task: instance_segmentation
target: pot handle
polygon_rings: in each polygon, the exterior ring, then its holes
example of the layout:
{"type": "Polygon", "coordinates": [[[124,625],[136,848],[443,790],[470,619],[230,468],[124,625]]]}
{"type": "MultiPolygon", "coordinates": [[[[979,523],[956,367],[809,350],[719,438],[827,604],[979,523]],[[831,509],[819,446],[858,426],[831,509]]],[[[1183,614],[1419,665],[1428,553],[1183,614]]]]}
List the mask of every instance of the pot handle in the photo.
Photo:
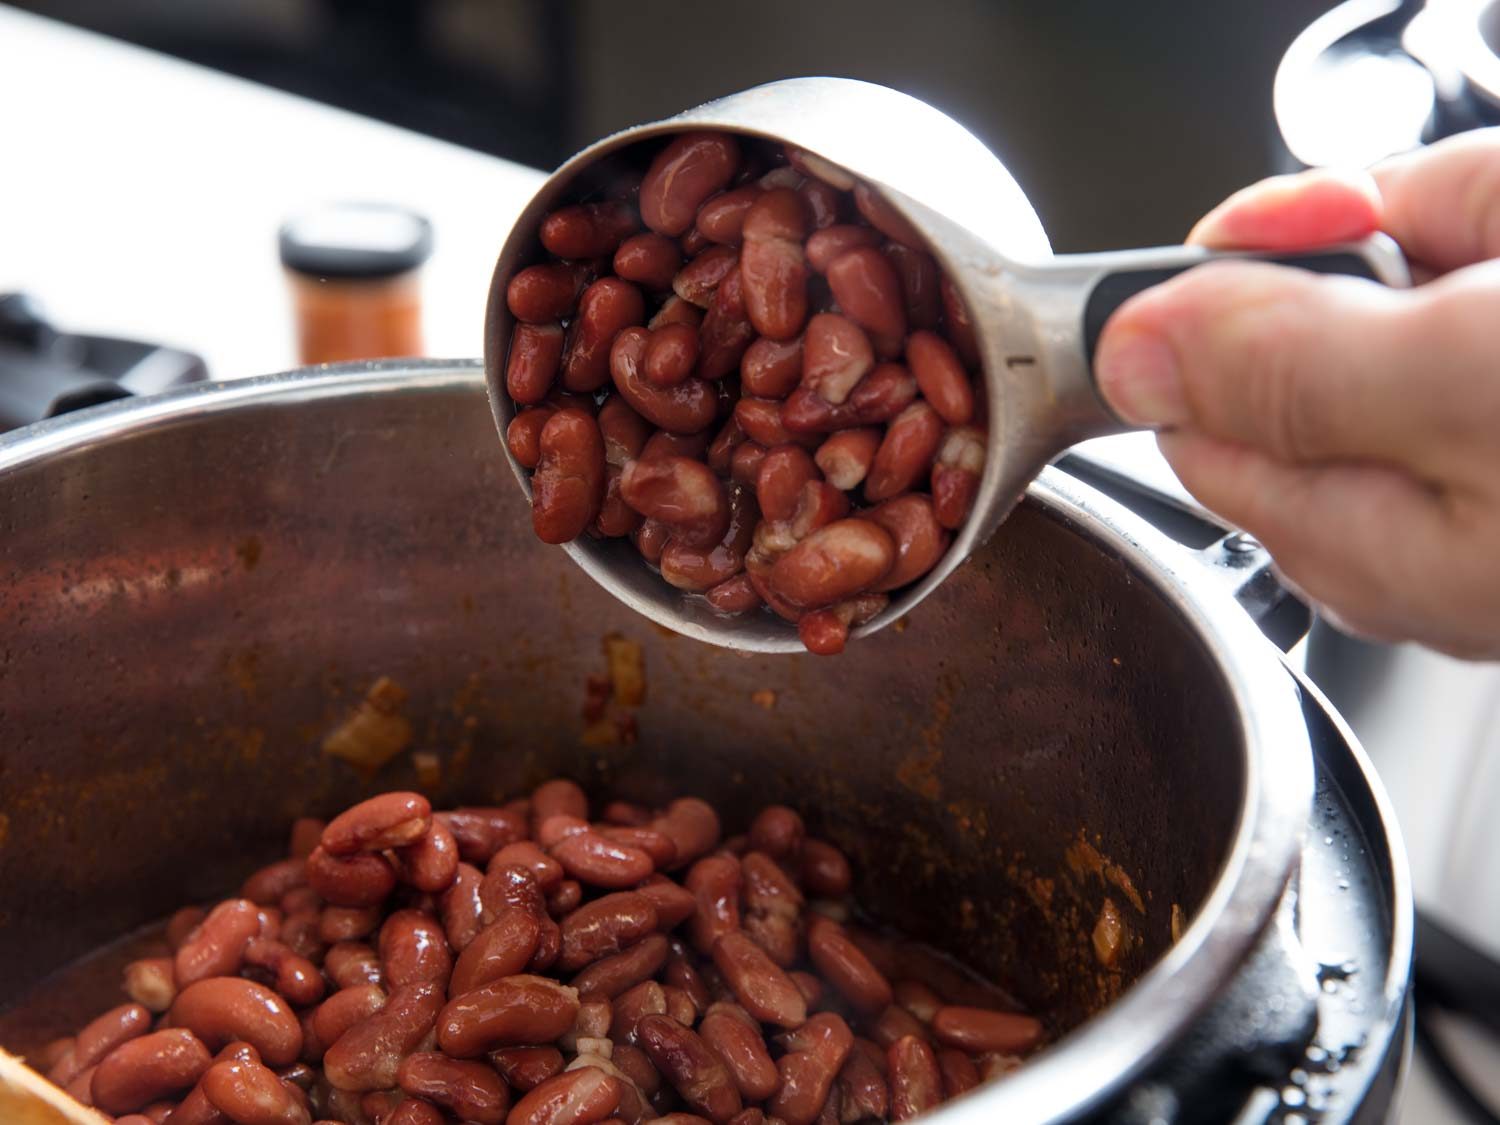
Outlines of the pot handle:
{"type": "MultiPolygon", "coordinates": [[[[1279,581],[1269,553],[1250,534],[1230,527],[1191,500],[1168,494],[1116,464],[1095,457],[1086,445],[1070,451],[1057,462],[1057,467],[1110,497],[1191,551],[1210,578],[1228,590],[1274,644],[1287,652],[1307,634],[1313,618],[1309,607],[1279,581]]],[[[1131,437],[1102,440],[1106,441],[1128,441],[1131,437]]]]}
{"type": "Polygon", "coordinates": [[[1084,255],[1070,255],[1057,259],[1057,264],[1075,270],[1092,271],[1095,276],[1083,278],[1089,287],[1083,313],[1084,347],[1091,371],[1097,345],[1108,318],[1129,298],[1205,262],[1222,259],[1249,259],[1296,267],[1318,273],[1354,276],[1396,287],[1409,287],[1411,280],[1404,256],[1395,242],[1386,235],[1377,233],[1363,240],[1299,252],[1214,251],[1198,246],[1175,246],[1084,255]]]}

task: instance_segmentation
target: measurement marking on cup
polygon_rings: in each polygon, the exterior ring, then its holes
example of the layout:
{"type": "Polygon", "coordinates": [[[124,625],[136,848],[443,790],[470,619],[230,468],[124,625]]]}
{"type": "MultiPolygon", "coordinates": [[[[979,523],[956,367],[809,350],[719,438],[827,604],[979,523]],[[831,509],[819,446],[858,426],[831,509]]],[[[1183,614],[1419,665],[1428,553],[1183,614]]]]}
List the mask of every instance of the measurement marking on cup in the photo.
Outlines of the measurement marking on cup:
{"type": "Polygon", "coordinates": [[[1008,369],[1013,369],[1019,367],[1034,366],[1036,362],[1035,357],[1028,355],[1010,355],[1006,357],[1006,365],[1008,369]]]}

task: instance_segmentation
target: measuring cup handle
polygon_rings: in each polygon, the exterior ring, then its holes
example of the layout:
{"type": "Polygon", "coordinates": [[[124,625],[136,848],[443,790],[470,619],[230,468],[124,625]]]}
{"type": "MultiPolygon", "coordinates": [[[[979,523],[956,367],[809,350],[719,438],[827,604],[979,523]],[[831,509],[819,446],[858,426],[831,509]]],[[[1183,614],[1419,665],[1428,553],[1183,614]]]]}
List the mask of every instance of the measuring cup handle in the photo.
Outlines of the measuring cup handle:
{"type": "Polygon", "coordinates": [[[1395,287],[1409,287],[1410,277],[1404,257],[1394,241],[1380,233],[1360,241],[1297,252],[1213,251],[1191,245],[1090,255],[1088,259],[1102,271],[1086,297],[1083,313],[1084,345],[1090,371],[1101,332],[1110,316],[1132,296],[1203,263],[1224,258],[1260,260],[1322,273],[1361,277],[1395,287]]]}

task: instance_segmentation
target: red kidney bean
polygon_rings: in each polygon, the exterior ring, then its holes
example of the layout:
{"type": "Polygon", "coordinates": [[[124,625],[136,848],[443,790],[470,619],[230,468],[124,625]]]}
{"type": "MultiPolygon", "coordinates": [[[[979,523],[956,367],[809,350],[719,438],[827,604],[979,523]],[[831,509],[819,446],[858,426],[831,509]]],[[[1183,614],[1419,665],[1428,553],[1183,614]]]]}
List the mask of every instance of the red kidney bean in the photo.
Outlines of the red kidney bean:
{"type": "Polygon", "coordinates": [[[710,1006],[699,1027],[700,1036],[726,1066],[745,1102],[763,1101],[774,1093],[780,1081],[775,1065],[768,1052],[759,1027],[749,1014],[737,1005],[720,1002],[710,1006]]]}
{"type": "Polygon", "coordinates": [[[268,906],[258,907],[257,913],[258,923],[257,936],[261,938],[276,939],[279,935],[283,919],[281,912],[278,907],[268,906]]]}
{"type": "Polygon", "coordinates": [[[431,983],[446,986],[453,969],[453,959],[443,930],[436,918],[416,910],[399,910],[389,916],[380,930],[378,949],[386,980],[394,990],[415,983],[431,983]]]}
{"type": "Polygon", "coordinates": [[[890,1088],[890,1111],[892,1120],[904,1121],[935,1108],[943,1099],[942,1077],[935,1057],[930,1046],[924,1040],[911,1036],[905,1036],[888,1047],[888,1072],[890,1088]]]}
{"type": "Polygon", "coordinates": [[[214,1063],[201,1077],[200,1087],[208,1103],[238,1125],[309,1125],[310,1115],[292,1092],[273,1071],[255,1061],[231,1059],[214,1063]]]}
{"type": "Polygon", "coordinates": [[[395,887],[396,876],[392,867],[382,856],[373,854],[357,854],[342,858],[333,856],[320,846],[307,858],[307,875],[310,886],[324,899],[332,904],[353,907],[373,906],[383,902],[395,887]]]}
{"type": "Polygon", "coordinates": [[[481,920],[487,925],[497,921],[505,906],[516,907],[526,911],[536,920],[539,928],[539,939],[529,967],[534,971],[543,971],[555,961],[560,947],[560,930],[546,911],[543,893],[529,868],[511,863],[488,873],[481,885],[480,894],[482,907],[481,920]]]}
{"type": "Polygon", "coordinates": [[[518,974],[528,967],[536,953],[541,935],[540,921],[532,913],[520,907],[508,906],[501,909],[495,921],[481,931],[466,947],[458,957],[447,988],[451,996],[457,997],[496,980],[518,974]]]}
{"type": "Polygon", "coordinates": [[[666,962],[669,946],[666,938],[659,934],[652,934],[619,953],[598,960],[573,979],[572,986],[582,995],[597,994],[613,999],[635,985],[655,975],[666,962]]]}
{"type": "Polygon", "coordinates": [[[700,379],[691,379],[670,388],[656,387],[646,379],[643,371],[644,355],[649,335],[645,329],[625,329],[616,339],[611,352],[610,369],[615,385],[630,406],[650,423],[670,432],[682,434],[698,433],[712,425],[717,410],[716,393],[710,384],[700,379]]]}
{"type": "Polygon", "coordinates": [[[582,787],[570,779],[558,778],[543,783],[534,790],[530,799],[532,832],[536,832],[544,822],[554,816],[567,816],[586,821],[588,814],[587,797],[582,787]]]}
{"type": "Polygon", "coordinates": [[[807,315],[807,268],[802,245],[811,223],[806,201],[795,191],[780,187],[766,192],[755,201],[744,218],[740,269],[749,319],[761,336],[786,340],[800,332],[807,315]]]}
{"type": "MultiPolygon", "coordinates": [[[[593,825],[594,831],[617,842],[629,844],[647,852],[658,869],[670,867],[676,859],[676,846],[672,839],[656,829],[646,826],[632,827],[604,824],[593,825]]],[[[736,532],[735,523],[732,519],[731,531],[726,534],[726,543],[733,545],[736,532]]],[[[735,493],[731,491],[731,508],[735,507],[735,493]]],[[[749,528],[745,527],[744,536],[748,540],[749,528]]]]}
{"type": "Polygon", "coordinates": [[[579,908],[561,923],[562,944],[557,966],[567,972],[579,970],[601,958],[619,952],[622,948],[655,931],[658,919],[650,899],[638,893],[626,891],[603,896],[579,908]]]}
{"type": "Polygon", "coordinates": [[[197,982],[182,990],[171,1007],[169,1016],[172,1026],[189,1028],[211,1051],[236,1041],[250,1043],[269,1066],[286,1066],[297,1060],[302,1046],[302,1027],[284,999],[275,992],[255,982],[233,977],[218,977],[197,982]]]}
{"type": "Polygon", "coordinates": [[[701,459],[708,445],[710,437],[707,431],[691,435],[672,434],[665,431],[659,431],[650,437],[644,446],[638,459],[647,460],[663,457],[683,457],[693,460],[701,459]]]}
{"type": "Polygon", "coordinates": [[[889,425],[864,486],[865,497],[873,503],[888,499],[907,491],[929,471],[943,436],[942,421],[933,408],[924,402],[917,402],[904,409],[889,425]]]}
{"type": "Polygon", "coordinates": [[[563,410],[554,412],[543,427],[540,438],[541,458],[532,477],[534,531],[543,542],[556,544],[570,541],[582,533],[597,516],[603,501],[605,481],[604,447],[596,421],[581,412],[563,410]]]}
{"type": "Polygon", "coordinates": [[[981,1084],[978,1069],[970,1058],[963,1051],[952,1048],[944,1047],[935,1052],[942,1079],[944,1098],[956,1097],[981,1084]]]}
{"type": "Polygon", "coordinates": [[[663,986],[656,981],[648,980],[633,986],[618,996],[613,1002],[609,1035],[615,1043],[636,1043],[636,1024],[643,1016],[653,1014],[667,1015],[667,999],[663,986]]]}
{"type": "Polygon", "coordinates": [[[896,242],[888,242],[881,248],[896,272],[900,281],[907,322],[914,329],[931,329],[937,326],[942,315],[942,300],[939,290],[941,274],[936,262],[930,255],[896,242]]]}
{"type": "Polygon", "coordinates": [[[833,984],[855,1009],[867,1015],[877,1014],[894,1002],[890,984],[836,922],[816,914],[809,919],[807,940],[809,957],[822,976],[833,984]]]}
{"type": "Polygon", "coordinates": [[[116,1007],[96,1018],[83,1028],[73,1042],[71,1050],[64,1050],[48,1072],[48,1078],[59,1086],[66,1086],[95,1065],[123,1043],[146,1034],[151,1028],[151,1013],[143,1006],[137,1003],[116,1007]]]}
{"type": "Polygon", "coordinates": [[[739,268],[740,252],[732,247],[713,246],[696,255],[679,270],[672,282],[673,293],[682,300],[701,309],[708,309],[716,291],[725,280],[739,268]]]}
{"type": "Polygon", "coordinates": [[[572,1027],[579,1008],[578,990],[547,978],[529,975],[512,975],[492,982],[453,998],[442,1009],[438,1019],[438,1039],[444,1053],[457,1058],[473,1058],[494,1047],[547,1043],[559,1038],[572,1027]]]}
{"type": "Polygon", "coordinates": [[[662,1088],[662,1079],[648,1055],[638,1046],[628,1043],[615,1043],[611,1060],[619,1072],[640,1091],[645,1098],[653,1100],[662,1088]]]}
{"type": "Polygon", "coordinates": [[[305,864],[304,859],[290,858],[270,864],[260,869],[249,877],[241,887],[240,896],[262,906],[276,905],[289,891],[306,885],[305,864]]]}
{"type": "Polygon", "coordinates": [[[732,413],[730,417],[708,448],[706,460],[709,467],[719,477],[729,477],[734,450],[747,439],[745,433],[732,413]]]}
{"type": "Polygon", "coordinates": [[[744,920],[744,932],[759,946],[774,963],[787,970],[796,962],[798,955],[798,930],[795,920],[778,914],[750,913],[744,920]]]}
{"type": "Polygon", "coordinates": [[[530,870],[535,878],[537,885],[545,894],[556,888],[564,880],[565,874],[561,865],[544,851],[537,843],[530,841],[522,841],[502,847],[490,860],[489,867],[491,871],[516,863],[530,870]]]}
{"type": "Polygon", "coordinates": [[[932,500],[922,494],[906,494],[876,506],[866,513],[866,517],[884,528],[890,535],[896,546],[896,560],[890,572],[873,588],[878,592],[898,589],[925,575],[944,556],[952,537],[938,521],[932,500]]]}
{"type": "Polygon", "coordinates": [[[664,995],[667,1008],[666,1014],[685,1026],[692,1027],[697,1021],[699,1009],[697,1005],[685,990],[672,986],[664,986],[664,995]]]}
{"type": "Polygon", "coordinates": [[[951,425],[959,426],[970,422],[974,412],[974,397],[972,385],[957,354],[943,338],[934,332],[924,330],[912,333],[906,342],[906,356],[908,364],[925,398],[943,420],[951,425]]]}
{"type": "Polygon", "coordinates": [[[189,1029],[173,1027],[134,1038],[117,1046],[93,1068],[89,1091],[92,1105],[108,1113],[121,1115],[135,1111],[166,1096],[193,1086],[213,1062],[209,1051],[189,1029]]]}
{"type": "Polygon", "coordinates": [[[259,914],[255,904],[245,899],[230,899],[219,904],[183,939],[174,956],[174,975],[178,989],[209,977],[230,975],[238,971],[243,959],[244,947],[260,930],[259,914]]]}
{"type": "Polygon", "coordinates": [[[874,1022],[869,1025],[871,1036],[876,1043],[888,1048],[900,1039],[907,1037],[914,1037],[925,1040],[929,1037],[927,1026],[918,1020],[903,1008],[894,1005],[884,1010],[874,1022]]]}
{"type": "Polygon", "coordinates": [[[793,442],[796,437],[783,425],[783,410],[781,404],[773,400],[758,399],[753,397],[743,397],[736,403],[734,417],[751,441],[766,449],[793,442]]]}
{"type": "Polygon", "coordinates": [[[708,547],[719,541],[727,530],[730,512],[726,494],[722,485],[702,463],[682,457],[662,457],[629,463],[624,469],[621,484],[621,495],[631,507],[646,517],[671,525],[674,536],[690,546],[708,547]]]}
{"type": "Polygon", "coordinates": [[[561,381],[564,388],[574,393],[591,393],[604,386],[610,379],[609,363],[610,351],[615,338],[622,330],[643,324],[645,319],[645,300],[635,286],[618,278],[604,277],[592,283],[582,294],[577,315],[569,330],[565,353],[562,360],[561,381]]]}
{"type": "Polygon", "coordinates": [[[707,380],[720,380],[738,369],[744,354],[755,338],[755,328],[749,319],[744,294],[741,271],[734,271],[727,275],[716,289],[700,328],[701,354],[695,369],[697,377],[707,380]]]}
{"type": "Polygon", "coordinates": [[[606,201],[597,203],[576,204],[563,207],[546,215],[540,227],[539,236],[544,248],[556,257],[566,259],[596,259],[614,254],[623,240],[638,229],[636,217],[630,207],[617,201],[606,201]]]}
{"type": "Polygon", "coordinates": [[[540,433],[553,412],[551,408],[532,407],[521,410],[513,417],[506,430],[506,442],[508,450],[518,463],[528,469],[535,469],[540,460],[540,433]]]}
{"type": "Polygon", "coordinates": [[[714,943],[712,951],[714,964],[723,975],[740,1004],[757,1019],[786,1027],[800,1026],[807,1018],[805,1001],[797,987],[777,965],[742,931],[735,930],[722,934],[714,943]]]}
{"type": "Polygon", "coordinates": [[[682,254],[676,243],[663,235],[653,232],[644,232],[625,239],[615,253],[612,266],[618,276],[652,291],[668,290],[682,262],[682,254]]]}
{"type": "Polygon", "coordinates": [[[488,1057],[491,1063],[510,1086],[522,1092],[529,1091],[563,1071],[564,1063],[562,1054],[557,1048],[549,1046],[520,1046],[499,1048],[488,1053],[488,1057]]]}
{"type": "Polygon", "coordinates": [[[699,254],[711,245],[708,239],[693,227],[678,240],[678,244],[683,254],[690,258],[699,254]]]}
{"type": "Polygon", "coordinates": [[[399,878],[419,891],[437,895],[448,888],[456,876],[459,859],[457,844],[450,830],[440,822],[435,821],[424,835],[412,844],[394,850],[399,878]]]}
{"type": "Polygon", "coordinates": [[[601,821],[608,824],[631,827],[645,827],[651,822],[652,814],[646,806],[633,802],[621,800],[613,800],[606,804],[600,816],[601,821]]]}
{"type": "Polygon", "coordinates": [[[818,468],[807,451],[796,445],[784,444],[769,448],[758,470],[756,485],[756,499],[763,517],[772,520],[790,520],[795,513],[796,505],[804,484],[819,477],[818,468]]]}
{"type": "Polygon", "coordinates": [[[746,574],[738,574],[705,591],[704,595],[710,606],[720,613],[728,615],[734,615],[748,613],[760,607],[763,603],[753,584],[746,574]]]}
{"type": "Polygon", "coordinates": [[[910,223],[901,215],[873,188],[862,182],[857,182],[854,187],[855,204],[860,213],[871,225],[894,241],[915,249],[924,249],[926,242],[910,223]]]}
{"type": "Polygon", "coordinates": [[[796,189],[802,199],[811,218],[811,225],[814,230],[824,229],[837,223],[843,216],[843,194],[829,184],[813,179],[805,182],[796,189]]]}
{"type": "Polygon", "coordinates": [[[931,1021],[932,1033],[940,1043],[973,1054],[991,1052],[1018,1054],[1034,1048],[1041,1041],[1042,1025],[1033,1017],[1017,1013],[970,1007],[944,1006],[936,1012],[931,1021]]]}
{"type": "Polygon", "coordinates": [[[324,960],[324,971],[339,988],[346,988],[368,983],[384,984],[383,970],[375,950],[369,945],[356,942],[340,942],[328,950],[324,960]]]}
{"type": "Polygon", "coordinates": [[[325,990],[324,979],[318,968],[311,960],[298,954],[282,941],[258,938],[248,943],[245,952],[245,963],[268,970],[272,974],[274,989],[294,1005],[305,1008],[322,1000],[325,990]]]}
{"type": "Polygon", "coordinates": [[[690,925],[694,948],[706,955],[712,952],[719,937],[738,928],[740,920],[739,895],[742,880],[739,861],[732,856],[712,855],[697,861],[689,870],[685,879],[686,889],[693,894],[697,905],[690,925]]]}
{"type": "Polygon", "coordinates": [[[643,370],[648,380],[658,386],[675,386],[692,375],[698,358],[699,341],[697,329],[685,324],[673,324],[654,331],[646,347],[643,370]]]}
{"type": "Polygon", "coordinates": [[[903,366],[893,363],[885,363],[876,366],[853,390],[848,403],[853,409],[854,422],[860,425],[874,425],[890,421],[915,400],[917,389],[916,381],[903,366]]]}
{"type": "Polygon", "coordinates": [[[729,245],[738,245],[742,239],[746,215],[763,191],[758,185],[750,184],[723,192],[707,200],[697,212],[695,223],[696,228],[708,241],[729,245]]]}
{"type": "Polygon", "coordinates": [[[179,909],[171,916],[166,927],[165,936],[169,946],[174,952],[179,949],[188,936],[206,917],[207,912],[203,907],[190,906],[179,909]]]}
{"type": "Polygon", "coordinates": [[[809,265],[818,273],[825,274],[833,262],[842,256],[856,249],[879,246],[882,240],[879,232],[863,226],[838,224],[826,227],[813,233],[806,243],[806,254],[809,265]]]}
{"type": "Polygon", "coordinates": [[[976,335],[972,318],[965,303],[954,285],[946,276],[942,276],[939,283],[939,290],[944,312],[946,335],[967,367],[979,368],[980,360],[976,335]]]}
{"type": "Polygon", "coordinates": [[[800,875],[803,888],[807,893],[820,898],[836,899],[848,894],[852,883],[851,871],[847,860],[842,851],[822,840],[809,836],[805,841],[801,854],[800,875]]]}
{"type": "Polygon", "coordinates": [[[929,1024],[939,1008],[943,1006],[943,1001],[935,992],[923,983],[912,980],[902,980],[895,983],[893,990],[895,1002],[918,1019],[929,1024]]]}
{"type": "Polygon", "coordinates": [[[509,1091],[494,1070],[482,1063],[454,1060],[436,1052],[416,1052],[402,1060],[396,1077],[400,1087],[408,1096],[424,1098],[444,1108],[461,1120],[479,1125],[502,1125],[510,1105],[509,1091]]]}
{"type": "Polygon", "coordinates": [[[747,440],[737,447],[731,459],[730,475],[732,480],[747,487],[754,487],[758,474],[759,466],[767,451],[767,446],[753,440],[747,440]]]}
{"type": "Polygon", "coordinates": [[[745,394],[765,399],[783,399],[795,389],[802,377],[802,336],[784,341],[761,336],[750,344],[740,361],[741,384],[745,394]]]}
{"type": "MultiPolygon", "coordinates": [[[[799,918],[805,905],[802,895],[785,871],[766,852],[750,851],[741,858],[740,865],[744,880],[744,900],[752,913],[776,915],[792,920],[799,918]]],[[[796,852],[782,852],[783,858],[790,859],[802,851],[802,822],[796,818],[796,836],[790,836],[790,825],[784,821],[773,829],[756,834],[752,828],[751,843],[759,836],[762,840],[771,839],[784,848],[791,839],[796,841],[796,852]]],[[[794,817],[792,810],[783,809],[794,817]]]]}
{"type": "Polygon", "coordinates": [[[815,531],[847,516],[850,508],[848,496],[825,481],[810,481],[804,485],[797,499],[797,505],[791,518],[790,529],[793,540],[799,542],[815,531]]]}
{"type": "Polygon", "coordinates": [[[321,835],[326,826],[326,822],[318,818],[300,817],[294,820],[289,836],[288,857],[305,859],[321,840],[321,835]]]}
{"type": "Polygon", "coordinates": [[[593,276],[593,265],[586,263],[553,262],[529,267],[518,272],[510,281],[507,288],[507,305],[512,314],[520,321],[536,324],[552,323],[571,315],[577,307],[582,292],[593,276]]]}
{"type": "Polygon", "coordinates": [[[482,866],[503,846],[525,839],[528,831],[528,819],[506,808],[484,807],[462,807],[437,815],[453,835],[458,846],[461,861],[482,866]]]}
{"type": "Polygon", "coordinates": [[[601,407],[597,419],[604,445],[606,464],[620,469],[629,461],[639,457],[651,433],[651,426],[618,395],[611,395],[601,407]]]}
{"type": "Polygon", "coordinates": [[[694,327],[701,325],[705,313],[699,307],[673,294],[668,296],[661,307],[647,323],[647,327],[651,332],[673,324],[684,324],[694,327]]]}
{"type": "Polygon", "coordinates": [[[739,146],[731,135],[717,132],[693,132],[677,136],[656,156],[641,183],[639,203],[642,221],[652,230],[675,237],[687,231],[703,203],[730,183],[740,166],[739,146]]]}
{"type": "Polygon", "coordinates": [[[532,405],[542,402],[553,388],[561,364],[565,337],[562,325],[555,323],[532,325],[521,323],[516,325],[512,335],[506,373],[507,391],[517,404],[532,405]]]}
{"type": "Polygon", "coordinates": [[[782,1084],[767,1104],[769,1112],[792,1125],[811,1125],[828,1099],[835,1080],[852,1048],[853,1036],[846,1023],[834,1013],[823,1012],[813,1016],[801,1027],[781,1037],[788,1051],[776,1062],[782,1084]]]}
{"type": "Polygon", "coordinates": [[[769,581],[775,594],[793,606],[808,609],[830,605],[876,584],[890,570],[895,558],[895,547],[890,535],[877,525],[867,520],[852,518],[837,521],[815,531],[780,558],[772,568],[769,581]]]}
{"type": "Polygon", "coordinates": [[[561,918],[577,909],[577,905],[583,900],[583,884],[576,879],[565,879],[547,893],[547,912],[555,918],[561,918]]]}
{"type": "Polygon", "coordinates": [[[874,336],[903,337],[907,328],[905,307],[900,278],[889,260],[875,246],[853,248],[833,259],[825,269],[828,283],[835,299],[845,314],[874,336]]]}
{"type": "Polygon", "coordinates": [[[853,320],[833,313],[820,313],[809,320],[804,338],[802,386],[827,402],[836,405],[844,403],[856,386],[873,368],[874,354],[867,335],[853,320]]]}
{"type": "Polygon", "coordinates": [[[806,613],[798,621],[798,638],[809,652],[818,655],[837,655],[843,651],[848,637],[848,624],[832,609],[822,609],[806,613]]]}
{"type": "Polygon", "coordinates": [[[172,957],[138,959],[126,965],[124,972],[124,990],[131,999],[150,1012],[159,1013],[167,1010],[176,994],[172,957]]]}
{"type": "Polygon", "coordinates": [[[864,480],[872,465],[882,437],[881,431],[874,428],[855,428],[834,433],[820,445],[815,455],[816,464],[830,484],[844,491],[855,489],[864,480]]]}
{"type": "Polygon", "coordinates": [[[455,951],[461,953],[480,931],[482,907],[479,890],[484,878],[478,869],[467,863],[460,863],[454,881],[440,899],[440,912],[448,942],[455,951]]]}
{"type": "Polygon", "coordinates": [[[657,928],[663,932],[672,930],[690,917],[696,908],[696,900],[690,892],[663,876],[654,875],[636,887],[635,892],[649,901],[657,914],[657,928]]]}
{"type": "Polygon", "coordinates": [[[652,873],[653,865],[648,853],[632,845],[618,843],[592,831],[586,830],[564,838],[552,848],[552,852],[569,876],[587,885],[616,889],[631,887],[652,873]]]}
{"type": "Polygon", "coordinates": [[[372,933],[381,921],[382,913],[378,907],[351,907],[329,906],[322,909],[319,914],[318,936],[322,942],[329,944],[360,939],[372,933]]]}
{"type": "Polygon", "coordinates": [[[885,1119],[889,1106],[889,1096],[883,1073],[862,1050],[852,1050],[838,1076],[838,1099],[840,1106],[840,1119],[852,1122],[870,1118],[885,1119]]]}
{"type": "Polygon", "coordinates": [[[354,1025],[326,1050],[323,1061],[325,1074],[330,1084],[341,1089],[353,1091],[385,1090],[394,1086],[401,1059],[416,1049],[432,1030],[442,1008],[443,988],[429,983],[418,983],[394,990],[383,1008],[376,1014],[354,1025]]]}
{"type": "Polygon", "coordinates": [[[310,1029],[320,1048],[316,1053],[319,1058],[329,1045],[335,1042],[351,1028],[373,1016],[384,1008],[387,998],[385,990],[376,984],[366,984],[340,989],[311,1012],[310,1029]]]}
{"type": "Polygon", "coordinates": [[[696,1033],[665,1015],[647,1015],[637,1023],[637,1033],[642,1047],[658,1070],[672,1084],[689,1107],[715,1122],[724,1123],[741,1111],[742,1105],[740,1093],[727,1067],[696,1033]]]}
{"type": "Polygon", "coordinates": [[[984,433],[977,429],[965,426],[952,429],[944,437],[932,469],[932,485],[934,510],[938,523],[955,530],[962,526],[971,510],[979,487],[986,454],[984,433]]]}
{"type": "MultiPolygon", "coordinates": [[[[387,1117],[380,1120],[378,1125],[443,1125],[445,1117],[437,1108],[426,1102],[419,1099],[408,1098],[395,1106],[387,1117]]],[[[320,1122],[313,1125],[325,1125],[320,1122]]]]}
{"type": "Polygon", "coordinates": [[[507,1125],[593,1125],[606,1120],[620,1103],[623,1092],[621,1080],[594,1067],[584,1067],[556,1075],[535,1087],[517,1102],[507,1118],[507,1125]]]}

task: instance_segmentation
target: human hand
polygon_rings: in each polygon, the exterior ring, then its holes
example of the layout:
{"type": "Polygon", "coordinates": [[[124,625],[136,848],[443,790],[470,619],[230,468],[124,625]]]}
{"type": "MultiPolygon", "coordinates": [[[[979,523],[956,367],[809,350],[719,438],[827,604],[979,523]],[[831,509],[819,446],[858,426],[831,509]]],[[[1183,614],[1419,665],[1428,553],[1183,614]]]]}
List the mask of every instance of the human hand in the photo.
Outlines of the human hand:
{"type": "Polygon", "coordinates": [[[1297,249],[1355,239],[1382,229],[1402,244],[1419,285],[1409,291],[1258,262],[1226,261],[1203,265],[1131,299],[1114,314],[1102,334],[1095,365],[1100,390],[1122,419],[1159,429],[1159,446],[1186,488],[1207,507],[1256,536],[1269,550],[1286,579],[1344,628],[1386,641],[1412,640],[1469,659],[1500,656],[1500,260],[1500,171],[1500,129],[1465,134],[1357,174],[1316,171],[1268,180],[1237,193],[1198,223],[1188,240],[1219,248],[1297,249]]]}

